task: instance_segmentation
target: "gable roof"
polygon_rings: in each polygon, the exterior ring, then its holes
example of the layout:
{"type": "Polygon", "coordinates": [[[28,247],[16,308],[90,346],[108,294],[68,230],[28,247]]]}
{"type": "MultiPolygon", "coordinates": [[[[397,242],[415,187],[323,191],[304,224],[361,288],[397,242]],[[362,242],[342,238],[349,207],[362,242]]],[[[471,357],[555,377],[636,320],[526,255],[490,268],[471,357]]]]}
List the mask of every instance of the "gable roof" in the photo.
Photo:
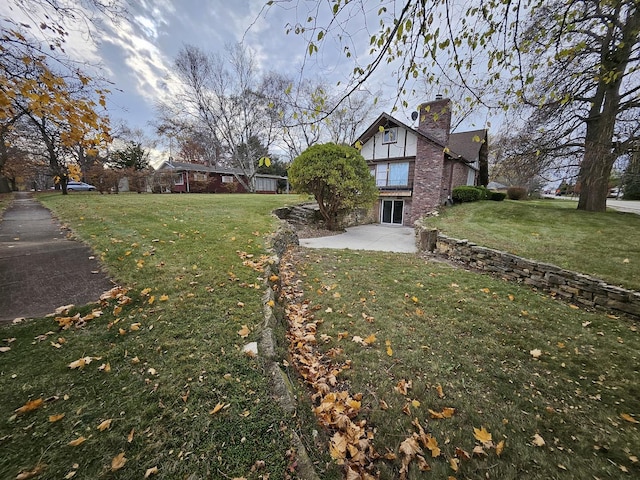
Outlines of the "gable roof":
{"type": "Polygon", "coordinates": [[[400,127],[412,132],[416,135],[422,137],[428,141],[437,145],[444,149],[445,145],[441,141],[410,126],[393,117],[385,112],[383,112],[368,128],[364,133],[357,138],[356,142],[366,143],[371,138],[380,131],[380,127],[387,128],[400,127]]]}
{"type": "Polygon", "coordinates": [[[243,175],[242,171],[239,169],[230,168],[226,167],[210,166],[202,164],[184,162],[170,161],[164,161],[156,170],[164,170],[187,171],[199,172],[216,173],[234,175],[234,174],[243,175]]]}
{"type": "Polygon", "coordinates": [[[466,162],[474,162],[478,160],[482,146],[486,144],[488,131],[485,128],[471,131],[452,133],[450,134],[449,143],[449,148],[459,154],[466,162]]]}
{"type": "Polygon", "coordinates": [[[380,127],[387,128],[400,127],[409,131],[444,149],[448,147],[447,155],[451,158],[457,160],[462,160],[467,163],[472,163],[478,160],[481,147],[487,142],[487,129],[482,129],[465,132],[453,133],[450,134],[449,145],[443,144],[439,139],[418,130],[404,123],[385,112],[383,112],[358,138],[355,143],[359,142],[363,144],[380,131],[380,127]],[[476,137],[481,138],[480,142],[477,141],[476,137]]]}
{"type": "MultiPolygon", "coordinates": [[[[179,172],[185,171],[198,172],[215,173],[225,175],[235,175],[246,176],[241,169],[228,167],[209,166],[202,164],[184,162],[168,161],[163,161],[156,170],[173,170],[179,172]]],[[[285,180],[289,177],[269,174],[263,174],[257,173],[253,176],[256,178],[272,178],[276,179],[285,180]]]]}

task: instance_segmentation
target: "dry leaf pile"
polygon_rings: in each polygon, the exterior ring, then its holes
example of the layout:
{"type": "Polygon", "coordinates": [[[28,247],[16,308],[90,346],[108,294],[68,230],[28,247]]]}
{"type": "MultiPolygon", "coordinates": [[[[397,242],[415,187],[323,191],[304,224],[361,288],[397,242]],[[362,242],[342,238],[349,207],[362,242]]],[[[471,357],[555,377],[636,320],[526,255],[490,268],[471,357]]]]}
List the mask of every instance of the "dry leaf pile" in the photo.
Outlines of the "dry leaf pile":
{"type": "Polygon", "coordinates": [[[346,478],[368,480],[375,479],[373,461],[379,457],[372,446],[373,432],[365,420],[356,418],[361,408],[361,394],[354,394],[339,388],[337,377],[344,370],[351,367],[348,361],[341,365],[334,364],[331,359],[317,348],[316,334],[318,325],[314,318],[308,302],[302,300],[303,294],[295,280],[295,270],[288,260],[288,253],[283,259],[280,275],[283,282],[282,296],[285,301],[285,310],[289,325],[288,338],[291,358],[298,372],[315,393],[311,396],[317,405],[314,410],[319,422],[331,435],[330,454],[337,463],[345,466],[346,478]]]}

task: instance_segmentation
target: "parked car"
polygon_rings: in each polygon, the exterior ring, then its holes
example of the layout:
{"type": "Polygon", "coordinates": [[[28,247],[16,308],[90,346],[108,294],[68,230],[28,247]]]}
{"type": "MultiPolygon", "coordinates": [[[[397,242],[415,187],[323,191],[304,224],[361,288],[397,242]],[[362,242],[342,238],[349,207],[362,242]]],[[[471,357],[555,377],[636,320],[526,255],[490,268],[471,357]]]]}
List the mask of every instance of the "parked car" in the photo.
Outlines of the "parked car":
{"type": "Polygon", "coordinates": [[[92,185],[82,182],[73,181],[69,181],[67,185],[67,190],[70,191],[95,191],[96,187],[92,185]]]}

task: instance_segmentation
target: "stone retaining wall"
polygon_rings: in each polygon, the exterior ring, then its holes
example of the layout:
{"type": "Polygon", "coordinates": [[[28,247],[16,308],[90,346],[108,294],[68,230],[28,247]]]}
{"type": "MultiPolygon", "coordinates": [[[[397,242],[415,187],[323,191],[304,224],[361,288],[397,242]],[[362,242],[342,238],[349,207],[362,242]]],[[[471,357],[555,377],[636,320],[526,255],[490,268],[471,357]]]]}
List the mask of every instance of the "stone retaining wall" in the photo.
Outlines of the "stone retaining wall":
{"type": "Polygon", "coordinates": [[[505,279],[525,284],[551,293],[569,302],[587,307],[599,307],[622,312],[635,317],[640,317],[640,292],[630,290],[610,285],[599,279],[586,275],[563,269],[554,265],[538,262],[500,251],[480,246],[467,240],[461,240],[449,237],[425,226],[417,226],[417,241],[419,249],[429,251],[454,261],[463,263],[477,270],[493,273],[505,279]]]}

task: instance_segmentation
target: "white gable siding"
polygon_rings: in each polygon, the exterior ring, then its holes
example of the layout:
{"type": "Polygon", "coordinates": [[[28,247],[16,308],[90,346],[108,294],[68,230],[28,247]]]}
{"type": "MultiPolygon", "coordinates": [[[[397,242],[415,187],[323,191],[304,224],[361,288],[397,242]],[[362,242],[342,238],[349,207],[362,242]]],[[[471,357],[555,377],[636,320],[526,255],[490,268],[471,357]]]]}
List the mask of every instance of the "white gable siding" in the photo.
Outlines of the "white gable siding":
{"type": "Polygon", "coordinates": [[[394,143],[383,144],[383,132],[378,132],[365,143],[362,148],[361,153],[365,159],[370,161],[400,158],[415,157],[417,148],[417,137],[414,133],[397,126],[397,141],[394,143]]]}

